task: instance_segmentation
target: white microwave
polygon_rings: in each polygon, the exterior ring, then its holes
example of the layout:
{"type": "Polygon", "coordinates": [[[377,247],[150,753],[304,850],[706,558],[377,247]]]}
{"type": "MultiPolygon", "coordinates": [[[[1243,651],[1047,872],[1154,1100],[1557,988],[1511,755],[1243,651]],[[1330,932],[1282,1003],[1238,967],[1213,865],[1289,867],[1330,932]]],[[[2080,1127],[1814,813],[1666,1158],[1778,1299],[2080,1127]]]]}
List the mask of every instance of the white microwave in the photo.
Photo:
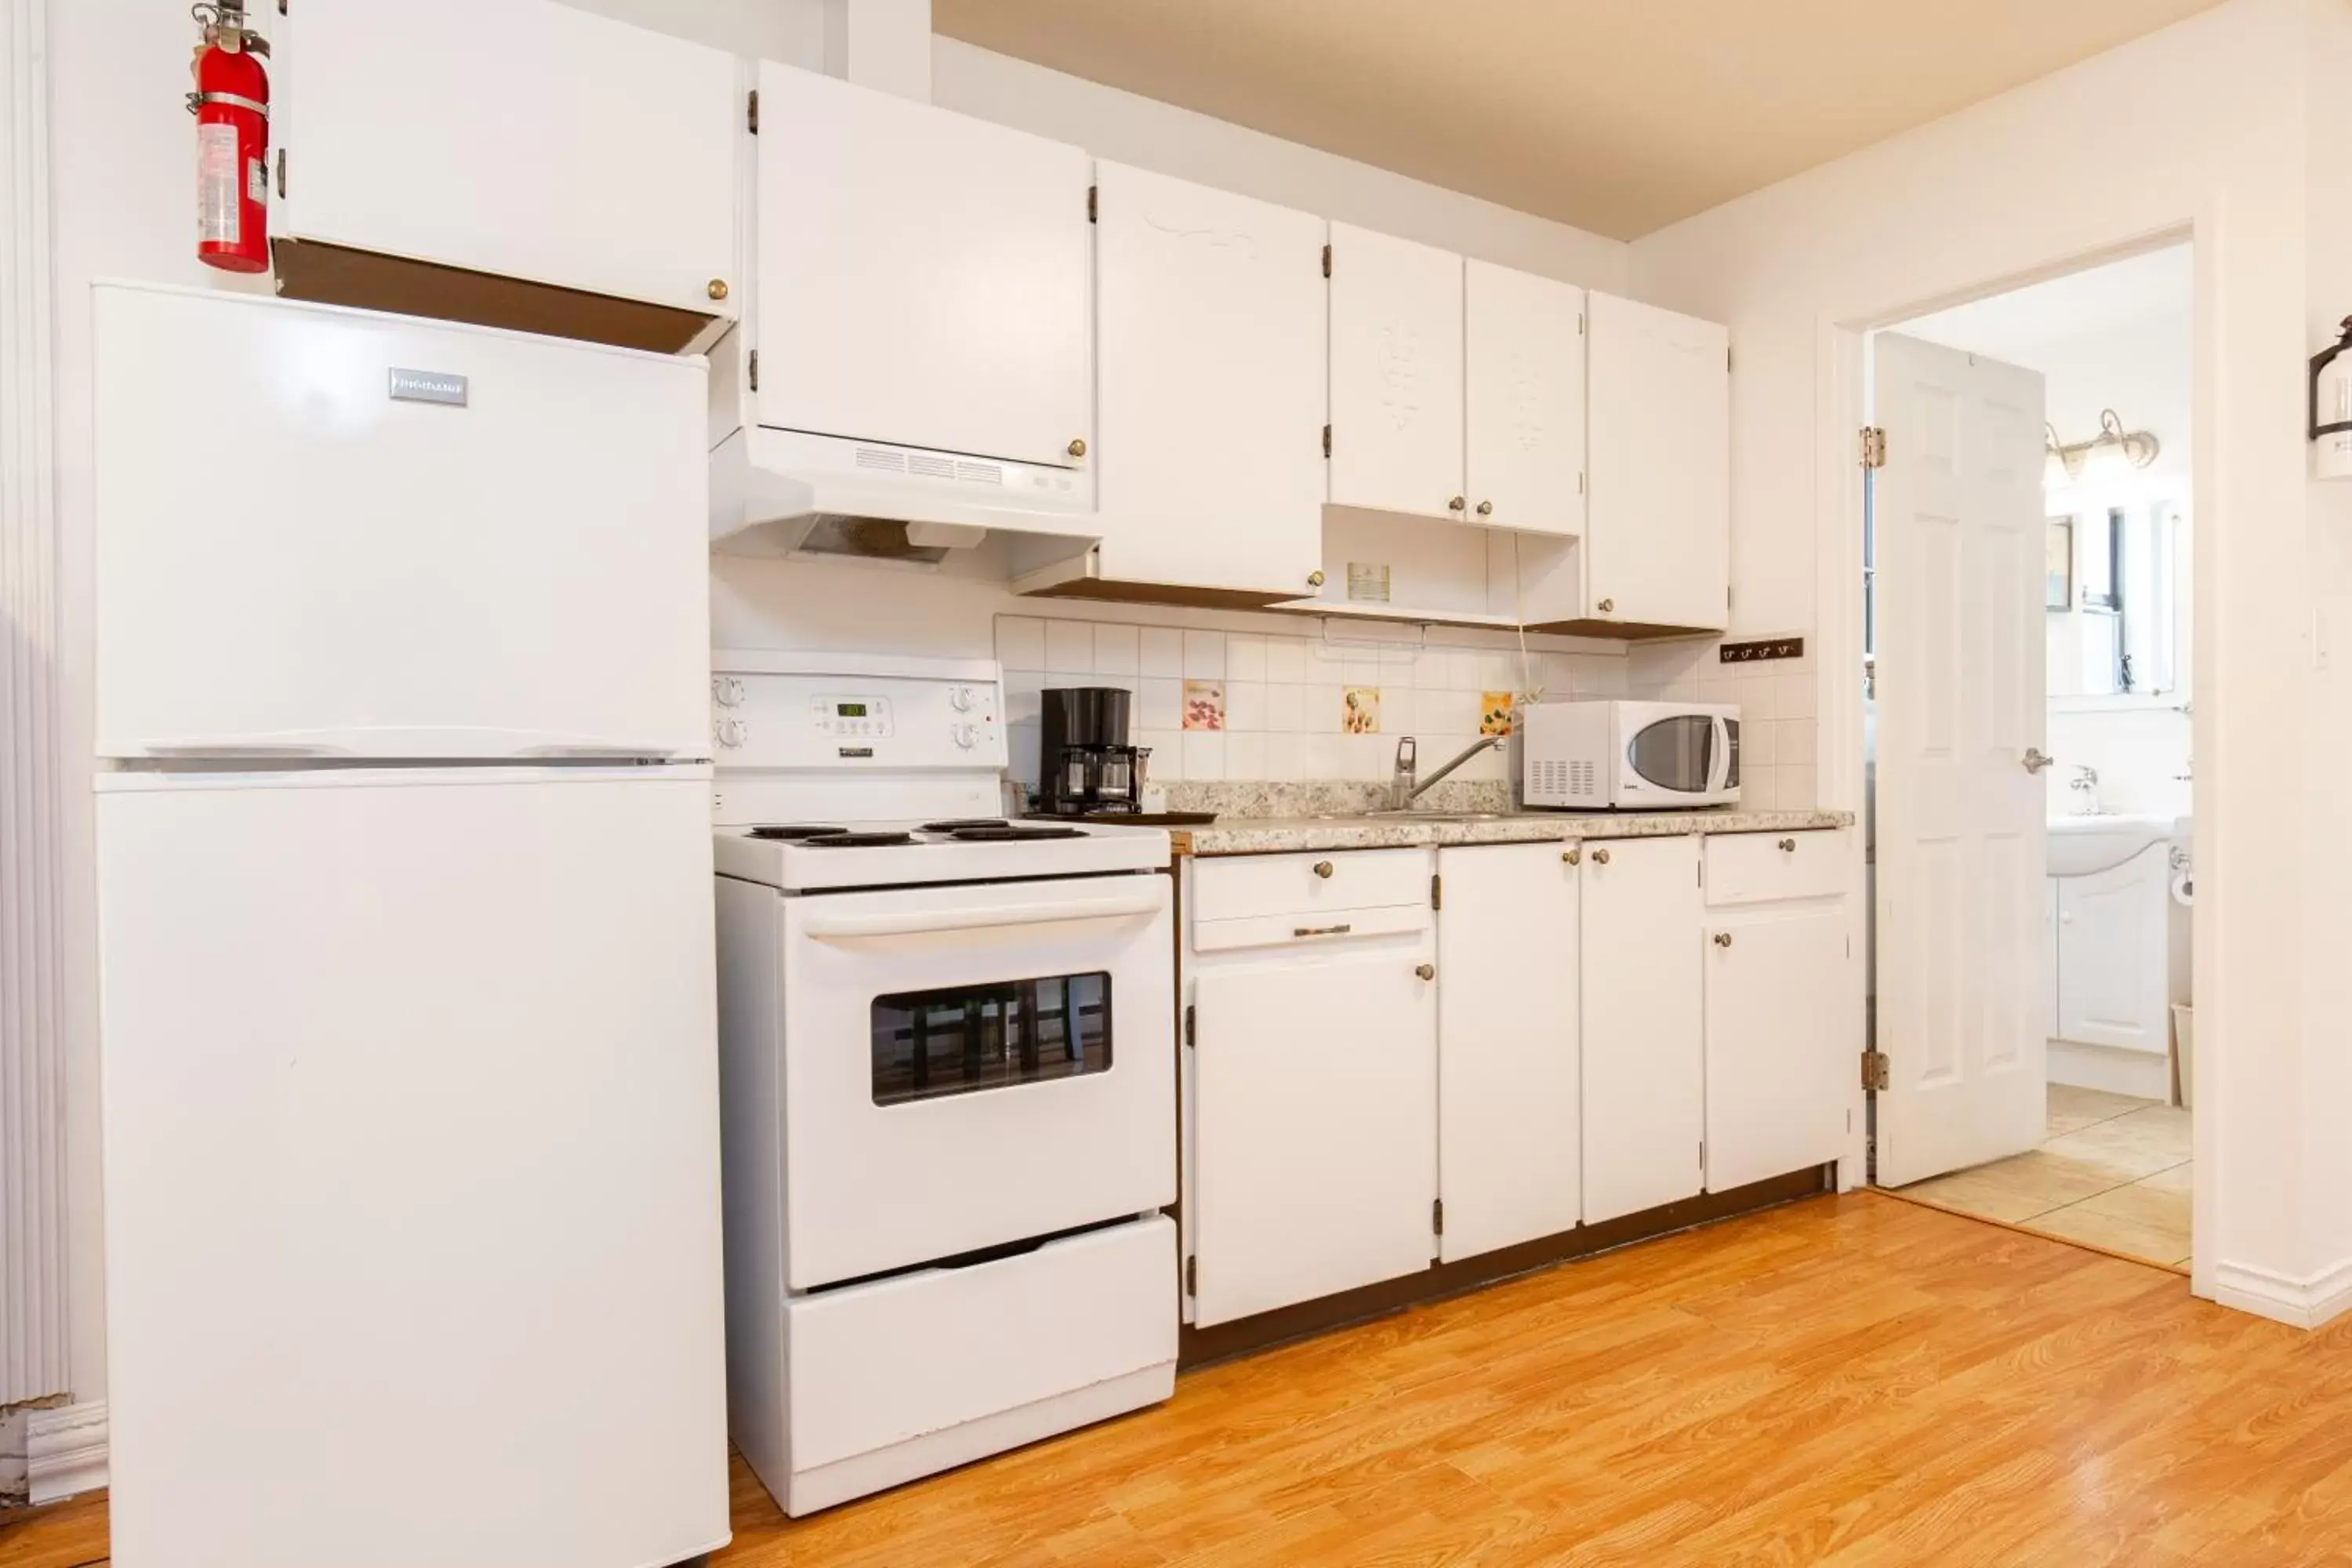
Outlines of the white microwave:
{"type": "Polygon", "coordinates": [[[1739,710],[1737,705],[1614,700],[1532,703],[1519,714],[1520,780],[1524,806],[1579,809],[1668,809],[1734,804],[1739,799],[1739,710]]]}

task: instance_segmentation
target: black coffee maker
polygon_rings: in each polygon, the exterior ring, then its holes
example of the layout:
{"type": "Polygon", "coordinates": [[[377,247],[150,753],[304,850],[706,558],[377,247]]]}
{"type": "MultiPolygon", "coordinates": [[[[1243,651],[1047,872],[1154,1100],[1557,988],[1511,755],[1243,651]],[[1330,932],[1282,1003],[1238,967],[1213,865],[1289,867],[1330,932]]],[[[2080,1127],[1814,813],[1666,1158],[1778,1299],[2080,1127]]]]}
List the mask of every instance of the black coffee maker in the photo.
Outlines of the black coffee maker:
{"type": "Polygon", "coordinates": [[[1148,751],[1129,744],[1132,694],[1124,689],[1089,687],[1044,689],[1043,694],[1038,810],[1055,816],[1135,813],[1141,809],[1148,751]]]}

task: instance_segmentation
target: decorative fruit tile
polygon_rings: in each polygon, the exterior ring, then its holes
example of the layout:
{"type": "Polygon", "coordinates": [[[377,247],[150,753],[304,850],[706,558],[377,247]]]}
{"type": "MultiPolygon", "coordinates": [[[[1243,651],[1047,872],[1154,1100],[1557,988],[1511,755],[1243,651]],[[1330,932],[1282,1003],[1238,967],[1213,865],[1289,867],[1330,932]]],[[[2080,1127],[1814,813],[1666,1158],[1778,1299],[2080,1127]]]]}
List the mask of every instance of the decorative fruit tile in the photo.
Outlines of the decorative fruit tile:
{"type": "Polygon", "coordinates": [[[1513,730],[1515,701],[1514,693],[1507,691],[1485,691],[1481,695],[1477,734],[1481,736],[1507,736],[1513,730]]]}
{"type": "Polygon", "coordinates": [[[1226,728],[1226,702],[1223,683],[1215,680],[1186,679],[1183,683],[1183,706],[1181,726],[1184,731],[1222,731],[1226,728]]]}
{"type": "Polygon", "coordinates": [[[1343,689],[1341,720],[1343,731],[1351,734],[1374,734],[1380,732],[1381,690],[1376,687],[1349,687],[1343,689]]]}

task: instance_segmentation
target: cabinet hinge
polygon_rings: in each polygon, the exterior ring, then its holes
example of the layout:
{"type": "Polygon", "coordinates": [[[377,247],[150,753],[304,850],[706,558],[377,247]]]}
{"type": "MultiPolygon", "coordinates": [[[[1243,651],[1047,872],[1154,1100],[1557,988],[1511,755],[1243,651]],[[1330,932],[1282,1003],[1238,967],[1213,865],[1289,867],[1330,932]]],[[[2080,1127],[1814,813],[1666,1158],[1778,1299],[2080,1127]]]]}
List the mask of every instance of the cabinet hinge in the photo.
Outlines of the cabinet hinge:
{"type": "Polygon", "coordinates": [[[1890,1087],[1890,1069],[1888,1058],[1885,1053],[1873,1049],[1867,1049],[1861,1054],[1861,1073],[1863,1087],[1870,1090],[1885,1090],[1890,1087]]]}
{"type": "Polygon", "coordinates": [[[1584,314],[1580,312],[1577,317],[1577,331],[1580,337],[1585,335],[1586,327],[1584,314]]]}
{"type": "Polygon", "coordinates": [[[1091,224],[1097,222],[1098,215],[1098,187],[1090,185],[1087,195],[1087,221],[1091,224]]]}
{"type": "Polygon", "coordinates": [[[749,351],[747,358],[747,370],[749,388],[753,391],[759,390],[760,377],[759,351],[755,349],[749,351]]]}
{"type": "Polygon", "coordinates": [[[1332,426],[1327,423],[1321,429],[1321,438],[1322,455],[1328,458],[1332,455],[1332,426]]]}
{"type": "Polygon", "coordinates": [[[1704,1139],[1700,1139],[1698,1146],[1698,1159],[1699,1168],[1704,1171],[1706,1164],[1706,1144],[1704,1139]]]}
{"type": "Polygon", "coordinates": [[[1580,470],[1578,476],[1578,492],[1580,496],[1585,494],[1586,476],[1580,470]]]}
{"type": "Polygon", "coordinates": [[[750,133],[756,136],[760,130],[760,104],[758,89],[749,90],[747,101],[747,127],[750,133]]]}
{"type": "Polygon", "coordinates": [[[1187,1257],[1185,1264],[1185,1293],[1189,1296],[1197,1297],[1197,1255],[1187,1257]]]}
{"type": "Polygon", "coordinates": [[[1886,458],[1886,439],[1885,431],[1882,427],[1865,426],[1860,432],[1860,450],[1862,466],[1869,469],[1884,468],[1886,458]]]}
{"type": "Polygon", "coordinates": [[[282,201],[286,197],[287,186],[287,151],[281,147],[278,152],[276,164],[276,189],[278,197],[282,201]]]}
{"type": "Polygon", "coordinates": [[[1433,1201],[1433,1231],[1437,1236],[1442,1237],[1444,1233],[1444,1216],[1443,1199],[1439,1198],[1433,1201]]]}
{"type": "Polygon", "coordinates": [[[1183,1027],[1183,1040],[1185,1045],[1190,1046],[1196,1043],[1196,1008],[1189,1004],[1184,1010],[1183,1027]]]}
{"type": "Polygon", "coordinates": [[[1730,372],[1733,367],[1733,352],[1727,345],[1727,373],[1730,372]]]}
{"type": "Polygon", "coordinates": [[[1329,279],[1332,275],[1333,256],[1331,246],[1327,243],[1321,249],[1321,268],[1323,278],[1329,279]]]}
{"type": "Polygon", "coordinates": [[[1432,910],[1443,910],[1442,889],[1442,874],[1433,873],[1431,879],[1430,893],[1432,910]]]}

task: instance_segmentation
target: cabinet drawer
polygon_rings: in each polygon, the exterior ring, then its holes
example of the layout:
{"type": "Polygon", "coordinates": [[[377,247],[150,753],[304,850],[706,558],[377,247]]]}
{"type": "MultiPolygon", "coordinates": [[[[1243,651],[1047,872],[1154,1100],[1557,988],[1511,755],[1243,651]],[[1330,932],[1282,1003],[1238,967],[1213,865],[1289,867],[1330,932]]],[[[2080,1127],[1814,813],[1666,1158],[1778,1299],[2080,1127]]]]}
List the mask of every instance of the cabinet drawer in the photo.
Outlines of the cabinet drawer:
{"type": "Polygon", "coordinates": [[[1836,829],[1778,833],[1748,833],[1710,836],[1705,839],[1705,882],[1707,904],[1712,907],[1839,896],[1846,889],[1848,835],[1836,829]]]}
{"type": "Polygon", "coordinates": [[[1381,849],[1303,853],[1208,859],[1195,863],[1192,891],[1192,918],[1198,921],[1406,905],[1428,906],[1433,858],[1425,849],[1381,849]]]}
{"type": "Polygon", "coordinates": [[[1192,930],[1192,948],[1201,953],[1281,946],[1306,949],[1373,937],[1412,936],[1430,931],[1433,914],[1425,905],[1387,905],[1363,909],[1330,910],[1306,913],[1247,916],[1194,922],[1192,930]]]}

